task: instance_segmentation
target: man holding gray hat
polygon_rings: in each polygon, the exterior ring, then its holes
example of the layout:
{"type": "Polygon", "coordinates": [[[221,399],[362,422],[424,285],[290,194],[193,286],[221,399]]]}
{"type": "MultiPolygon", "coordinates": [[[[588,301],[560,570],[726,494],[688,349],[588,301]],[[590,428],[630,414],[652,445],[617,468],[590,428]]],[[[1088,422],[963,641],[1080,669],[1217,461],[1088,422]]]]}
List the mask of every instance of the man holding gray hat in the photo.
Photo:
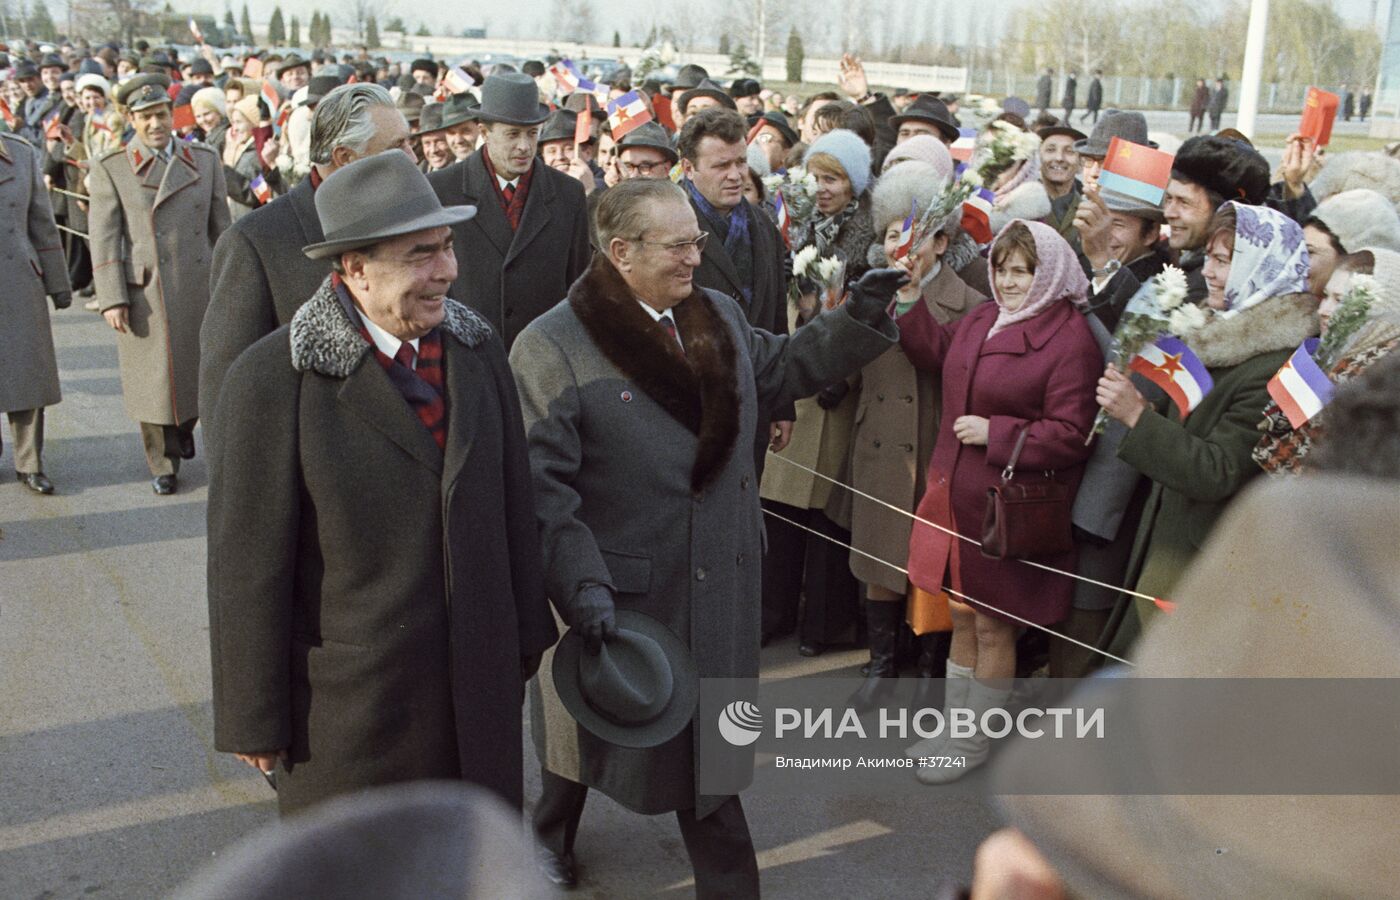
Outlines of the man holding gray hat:
{"type": "Polygon", "coordinates": [[[327,177],[314,194],[323,239],[302,249],[334,270],[286,325],[254,344],[231,367],[219,400],[220,444],[210,457],[208,568],[215,747],[277,777],[279,808],[287,815],[334,796],[382,784],[431,778],[464,779],[488,788],[519,809],[523,790],[521,702],[525,683],[558,635],[545,599],[521,409],[502,344],[485,320],[446,295],[457,274],[452,229],[477,214],[472,206],[443,207],[409,156],[394,148],[350,164],[327,177]]]}
{"type": "Polygon", "coordinates": [[[890,269],[874,270],[853,286],[849,301],[787,337],[752,327],[737,300],[698,286],[694,276],[708,239],[685,190],[665,179],[633,178],[607,189],[597,206],[599,251],[567,297],[524,329],[510,354],[525,413],[547,592],[572,628],[532,695],[532,728],[543,769],[544,792],[533,817],[544,871],[557,884],[575,883],[571,849],[590,786],[640,814],[676,813],[701,897],[757,897],[759,885],[753,846],[739,799],[698,794],[693,700],[675,711],[689,681],[686,658],[700,677],[758,677],[761,522],[753,448],[761,411],[792,402],[850,374],[891,347],[897,332],[885,309],[907,276],[890,269]],[[634,674],[620,685],[603,661],[634,674]]]}
{"type": "Polygon", "coordinates": [[[429,181],[444,205],[477,205],[478,216],[455,227],[458,274],[453,296],[488,320],[510,347],[518,334],[531,321],[560,300],[589,263],[587,199],[580,182],[548,166],[536,156],[540,129],[550,113],[540,102],[535,79],[518,71],[489,75],[483,84],[481,105],[475,116],[483,123],[484,145],[464,161],[429,175],[429,181]]]}
{"type": "Polygon", "coordinates": [[[96,298],[105,320],[117,333],[125,409],[139,424],[155,494],[175,494],[180,460],[194,458],[193,430],[200,413],[198,386],[200,330],[209,298],[210,261],[215,243],[230,223],[223,164],[206,144],[174,140],[169,79],[157,73],[133,76],[116,89],[115,98],[136,133],[124,149],[114,150],[92,163],[87,181],[90,195],[89,230],[96,298]]]}

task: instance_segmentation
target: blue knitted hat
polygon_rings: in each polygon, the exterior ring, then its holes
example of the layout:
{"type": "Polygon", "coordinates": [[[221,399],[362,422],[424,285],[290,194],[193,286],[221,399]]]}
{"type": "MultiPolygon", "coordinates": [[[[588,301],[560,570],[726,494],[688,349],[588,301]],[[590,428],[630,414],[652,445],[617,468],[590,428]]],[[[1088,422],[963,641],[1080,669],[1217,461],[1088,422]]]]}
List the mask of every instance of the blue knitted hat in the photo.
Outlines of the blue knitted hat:
{"type": "Polygon", "coordinates": [[[823,153],[831,156],[841,165],[852,185],[853,195],[858,197],[865,192],[871,181],[871,150],[858,135],[849,130],[837,129],[822,136],[811,144],[804,155],[804,166],[808,163],[814,155],[823,153]]]}

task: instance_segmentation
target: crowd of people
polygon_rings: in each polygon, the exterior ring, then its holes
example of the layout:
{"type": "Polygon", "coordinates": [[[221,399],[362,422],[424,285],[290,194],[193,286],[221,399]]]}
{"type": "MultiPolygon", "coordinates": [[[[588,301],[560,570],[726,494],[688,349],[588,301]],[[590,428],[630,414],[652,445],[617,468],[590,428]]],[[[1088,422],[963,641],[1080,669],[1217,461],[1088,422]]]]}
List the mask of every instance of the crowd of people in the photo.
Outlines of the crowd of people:
{"type": "MultiPolygon", "coordinates": [[[[1255,478],[1332,470],[1393,478],[1400,469],[1394,387],[1400,331],[1400,161],[1380,152],[1329,160],[1303,136],[1291,137],[1276,171],[1243,133],[1219,128],[1225,88],[1198,83],[1189,140],[1150,134],[1142,114],[1105,108],[1096,72],[1078,119],[1073,74],[1054,116],[1048,69],[1034,106],[1023,99],[873,91],[858,58],[844,56],[837,90],[784,97],[745,77],[724,86],[698,65],[636,82],[625,66],[595,85],[565,61],[488,66],[288,52],[229,54],[79,43],[6,48],[0,177],[12,282],[0,305],[0,406],[10,417],[17,479],[39,495],[56,490],[43,465],[44,411],[62,398],[45,297],[63,310],[76,292],[115,332],[126,413],[137,423],[156,495],[176,493],[180,463],[195,456],[197,421],[210,462],[208,581],[217,746],[276,776],[284,813],[371,785],[431,777],[466,778],[522,804],[521,700],[529,707],[545,791],[532,814],[542,870],[558,885],[576,884],[573,846],[590,786],[640,813],[676,812],[702,896],[757,896],[758,868],[739,798],[699,795],[685,677],[757,677],[760,646],[795,631],[802,656],[853,643],[870,649],[855,707],[878,707],[903,670],[927,679],[929,703],[981,712],[1009,704],[1014,676],[1084,677],[1167,619],[1175,590],[1235,497],[1255,478]],[[1119,354],[1144,298],[1163,297],[1179,283],[1169,330],[1205,374],[1189,403],[1119,354]],[[991,553],[988,492],[1023,482],[1055,484],[1064,513],[1013,550],[991,553]],[[1337,448],[1330,406],[1300,420],[1269,386],[1303,347],[1335,388],[1356,454],[1337,448]],[[1172,151],[1171,173],[1160,203],[1099,185],[1111,141],[1172,151]]],[[[920,769],[927,784],[955,779],[987,758],[989,739],[937,736],[909,753],[966,757],[967,767],[920,769]]]]}

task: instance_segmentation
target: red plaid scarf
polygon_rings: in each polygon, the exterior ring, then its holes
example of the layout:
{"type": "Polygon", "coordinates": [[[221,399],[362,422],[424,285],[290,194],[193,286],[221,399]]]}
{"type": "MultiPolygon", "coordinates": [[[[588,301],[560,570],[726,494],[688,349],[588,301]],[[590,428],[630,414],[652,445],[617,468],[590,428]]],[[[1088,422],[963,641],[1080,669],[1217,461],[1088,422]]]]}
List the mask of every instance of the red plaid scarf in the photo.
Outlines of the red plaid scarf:
{"type": "MultiPolygon", "coordinates": [[[[355,323],[360,334],[371,347],[375,358],[432,436],[439,449],[444,449],[447,436],[447,411],[444,393],[443,349],[439,330],[435,328],[420,339],[416,355],[416,367],[407,367],[381,351],[361,319],[356,318],[355,323]]],[[[339,276],[332,274],[333,285],[338,292],[346,291],[339,276]]]]}
{"type": "Polygon", "coordinates": [[[531,177],[533,172],[533,165],[517,180],[514,194],[508,201],[502,189],[489,153],[483,148],[482,156],[490,183],[513,231],[518,229],[528,195],[531,177]]]}

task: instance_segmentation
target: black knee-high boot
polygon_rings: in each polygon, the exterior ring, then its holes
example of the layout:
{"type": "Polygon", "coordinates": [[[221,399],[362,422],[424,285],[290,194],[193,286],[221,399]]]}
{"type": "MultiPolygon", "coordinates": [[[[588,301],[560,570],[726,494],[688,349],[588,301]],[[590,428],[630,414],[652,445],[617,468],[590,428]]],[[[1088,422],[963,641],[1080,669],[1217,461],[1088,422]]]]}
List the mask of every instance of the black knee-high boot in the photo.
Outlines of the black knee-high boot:
{"type": "Polygon", "coordinates": [[[851,705],[858,710],[870,709],[887,699],[894,691],[895,684],[894,679],[898,676],[896,657],[898,632],[904,617],[904,603],[897,601],[879,601],[867,600],[866,605],[866,617],[870,655],[869,672],[864,682],[850,700],[851,705]]]}

